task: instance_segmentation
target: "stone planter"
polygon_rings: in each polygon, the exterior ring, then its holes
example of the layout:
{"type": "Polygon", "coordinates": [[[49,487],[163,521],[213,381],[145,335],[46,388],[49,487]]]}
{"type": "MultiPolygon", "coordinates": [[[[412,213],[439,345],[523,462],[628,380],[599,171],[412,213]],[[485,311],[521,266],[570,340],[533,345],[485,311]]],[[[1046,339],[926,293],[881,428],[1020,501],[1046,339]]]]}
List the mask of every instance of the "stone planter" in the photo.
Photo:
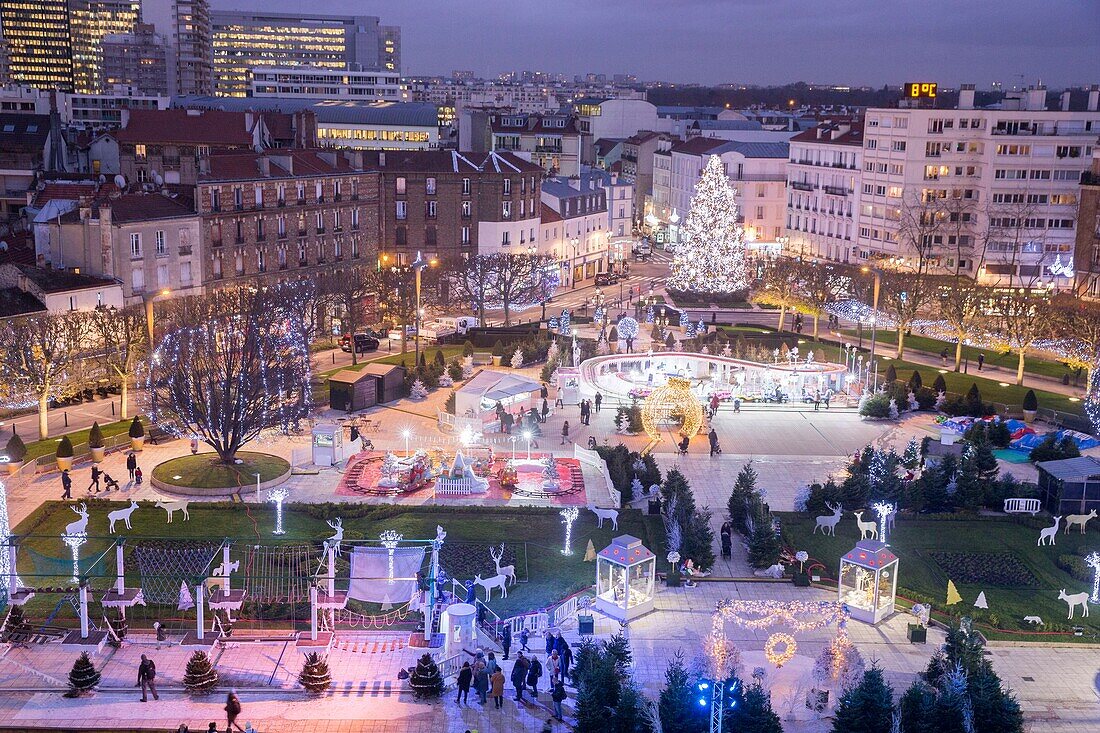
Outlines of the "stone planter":
{"type": "Polygon", "coordinates": [[[145,438],[144,436],[139,437],[130,437],[131,449],[135,451],[139,451],[142,450],[145,438]]]}
{"type": "Polygon", "coordinates": [[[106,449],[105,447],[90,447],[89,449],[92,457],[92,461],[96,463],[100,463],[104,460],[106,449]]]}
{"type": "Polygon", "coordinates": [[[907,639],[914,644],[924,644],[927,640],[927,628],[919,624],[907,624],[907,639]]]}
{"type": "Polygon", "coordinates": [[[1023,419],[1025,423],[1030,423],[1034,421],[1038,412],[1034,410],[1023,410],[1023,419]]]}
{"type": "Polygon", "coordinates": [[[669,572],[666,577],[666,587],[681,587],[681,575],[677,572],[669,572]]]}
{"type": "Polygon", "coordinates": [[[59,470],[63,471],[67,470],[71,470],[73,462],[73,457],[62,457],[58,456],[56,459],[57,466],[59,470]]]}
{"type": "Polygon", "coordinates": [[[15,475],[20,470],[23,465],[21,461],[9,461],[6,465],[7,471],[9,475],[15,475]]]}

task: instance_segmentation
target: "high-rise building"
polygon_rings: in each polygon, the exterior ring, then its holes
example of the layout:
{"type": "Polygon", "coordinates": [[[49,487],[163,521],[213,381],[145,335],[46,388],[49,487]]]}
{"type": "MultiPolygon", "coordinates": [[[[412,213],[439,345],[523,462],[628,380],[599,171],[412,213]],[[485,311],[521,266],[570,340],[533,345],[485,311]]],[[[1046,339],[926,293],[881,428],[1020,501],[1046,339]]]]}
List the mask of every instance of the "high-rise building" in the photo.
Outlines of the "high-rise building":
{"type": "Polygon", "coordinates": [[[167,57],[167,40],[155,31],[154,25],[139,24],[133,33],[106,35],[101,43],[102,59],[100,71],[100,87],[107,92],[118,86],[128,86],[136,95],[167,96],[169,92],[167,57]]]}
{"type": "Polygon", "coordinates": [[[375,16],[343,16],[215,11],[213,15],[213,40],[215,75],[215,93],[220,96],[248,96],[253,68],[308,66],[334,70],[400,72],[400,27],[382,26],[375,16]]]}
{"type": "Polygon", "coordinates": [[[173,95],[211,94],[214,83],[211,14],[208,0],[142,0],[141,22],[154,25],[156,32],[163,36],[167,43],[166,61],[168,74],[169,93],[173,95]]]}
{"type": "Polygon", "coordinates": [[[102,56],[101,43],[106,35],[132,32],[139,20],[140,4],[137,0],[70,0],[69,8],[72,51],[73,89],[78,93],[91,94],[100,91],[101,65],[102,56]]]}

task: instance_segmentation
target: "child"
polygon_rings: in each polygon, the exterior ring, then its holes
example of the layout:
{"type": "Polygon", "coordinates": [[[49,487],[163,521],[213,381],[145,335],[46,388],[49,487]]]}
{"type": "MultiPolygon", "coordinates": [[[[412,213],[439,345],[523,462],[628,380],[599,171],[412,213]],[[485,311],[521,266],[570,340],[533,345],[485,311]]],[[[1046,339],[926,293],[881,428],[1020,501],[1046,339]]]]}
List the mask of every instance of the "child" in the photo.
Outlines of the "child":
{"type": "Polygon", "coordinates": [[[140,467],[136,467],[134,473],[134,480],[137,485],[141,485],[143,476],[142,470],[140,467]]]}

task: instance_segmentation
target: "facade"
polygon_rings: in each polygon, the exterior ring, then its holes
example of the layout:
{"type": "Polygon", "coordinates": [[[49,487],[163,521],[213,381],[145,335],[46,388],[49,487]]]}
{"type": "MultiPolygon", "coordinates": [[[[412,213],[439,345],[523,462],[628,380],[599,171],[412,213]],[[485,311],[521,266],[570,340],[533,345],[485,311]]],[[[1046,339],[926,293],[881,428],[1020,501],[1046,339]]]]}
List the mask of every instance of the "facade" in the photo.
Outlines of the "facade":
{"type": "Polygon", "coordinates": [[[283,280],[333,274],[350,265],[373,264],[378,247],[379,173],[364,169],[363,154],[355,151],[296,150],[216,152],[202,159],[203,168],[196,190],[196,208],[202,220],[202,238],[205,252],[202,267],[202,279],[214,288],[235,285],[254,280],[283,280]]]}
{"type": "Polygon", "coordinates": [[[124,110],[155,111],[168,109],[171,98],[164,96],[147,96],[138,94],[136,89],[128,88],[116,88],[115,93],[105,94],[81,94],[59,95],[58,102],[62,120],[71,126],[89,128],[119,127],[122,123],[124,110]]]}
{"type": "Polygon", "coordinates": [[[36,174],[46,169],[51,145],[50,117],[46,115],[18,114],[5,113],[0,115],[0,212],[6,219],[15,216],[26,203],[26,191],[32,187],[36,174]]]}
{"type": "Polygon", "coordinates": [[[679,214],[673,211],[671,205],[672,163],[672,148],[674,144],[672,140],[659,139],[653,155],[653,172],[652,195],[642,199],[642,209],[639,213],[642,221],[642,231],[654,241],[660,244],[669,241],[670,228],[679,222],[679,214]]]}
{"type": "Polygon", "coordinates": [[[141,19],[143,23],[154,25],[157,33],[161,34],[167,42],[166,62],[168,72],[169,94],[174,95],[197,95],[212,94],[214,87],[214,57],[212,40],[211,12],[208,0],[141,0],[141,19]]]}
{"type": "Polygon", "coordinates": [[[558,96],[552,91],[543,86],[532,84],[507,84],[467,80],[433,80],[410,84],[410,95],[413,100],[453,109],[458,116],[470,108],[494,111],[498,113],[537,113],[558,111],[560,105],[558,96]]]}
{"type": "Polygon", "coordinates": [[[110,34],[103,37],[101,47],[102,58],[99,85],[100,90],[112,90],[118,87],[128,88],[134,94],[141,96],[167,97],[170,91],[167,60],[168,46],[167,41],[163,35],[156,33],[154,26],[147,24],[138,24],[132,33],[110,34]]]}
{"type": "Polygon", "coordinates": [[[58,89],[68,91],[73,90],[73,72],[72,41],[68,0],[3,0],[0,4],[0,27],[3,31],[9,77],[13,83],[44,89],[58,89]]]}
{"type": "Polygon", "coordinates": [[[491,140],[491,150],[517,153],[522,157],[527,158],[551,175],[573,176],[579,173],[581,150],[581,135],[572,116],[565,114],[530,114],[510,113],[490,116],[491,140]]]}
{"type": "Polygon", "coordinates": [[[997,109],[973,109],[974,87],[964,85],[958,109],[907,108],[866,110],[861,195],[857,234],[860,260],[902,257],[902,267],[915,267],[918,253],[904,234],[901,221],[907,208],[938,201],[969,221],[956,231],[930,234],[932,244],[925,263],[934,271],[961,272],[985,284],[1037,287],[1044,278],[1056,288],[1071,285],[1079,184],[1082,174],[1089,169],[1100,128],[1099,91],[1091,90],[1086,111],[1046,110],[1046,88],[1038,87],[1008,95],[997,109]]]}
{"type": "MultiPolygon", "coordinates": [[[[623,179],[634,184],[634,195],[637,201],[645,202],[653,197],[655,156],[661,142],[667,143],[670,147],[674,139],[670,135],[649,131],[642,131],[623,140],[620,158],[621,175],[623,179]]],[[[643,207],[637,207],[636,216],[644,216],[643,207]]]]}
{"type": "Polygon", "coordinates": [[[339,71],[377,71],[400,75],[400,27],[380,25],[379,18],[372,16],[319,15],[215,11],[212,18],[214,58],[216,81],[214,93],[219,96],[245,97],[249,92],[251,71],[257,67],[293,67],[306,66],[339,71]]]}
{"type": "Polygon", "coordinates": [[[786,250],[791,255],[850,262],[860,206],[863,135],[862,121],[849,119],[825,122],[791,139],[787,173],[787,202],[786,225],[788,239],[786,250]]]}
{"type": "Polygon", "coordinates": [[[345,98],[378,101],[403,101],[403,90],[398,73],[387,71],[353,71],[328,69],[313,66],[281,67],[269,66],[255,66],[250,71],[250,97],[272,97],[281,99],[304,98],[345,98]]]}
{"type": "Polygon", "coordinates": [[[121,298],[125,304],[138,303],[150,295],[167,293],[175,297],[202,293],[203,244],[199,218],[187,198],[159,193],[132,192],[115,194],[82,201],[78,207],[47,223],[51,245],[44,261],[56,270],[72,270],[121,283],[121,298]]]}
{"type": "Polygon", "coordinates": [[[410,263],[418,252],[444,260],[501,252],[523,252],[532,245],[537,232],[541,169],[511,153],[490,153],[485,157],[440,150],[434,151],[404,151],[368,153],[368,167],[382,173],[381,251],[392,255],[397,263],[410,263]]]}
{"type": "Polygon", "coordinates": [[[1082,175],[1079,193],[1079,205],[1074,253],[1074,268],[1076,272],[1076,284],[1078,292],[1092,298],[1100,298],[1100,146],[1093,151],[1091,170],[1082,175]]]}
{"type": "Polygon", "coordinates": [[[656,107],[645,99],[608,99],[587,97],[575,100],[573,104],[573,111],[577,118],[578,128],[583,136],[582,162],[592,165],[596,163],[594,144],[599,138],[627,138],[643,130],[661,130],[656,107]]]}
{"type": "Polygon", "coordinates": [[[140,3],[136,0],[82,0],[70,3],[70,29],[72,41],[73,89],[77,93],[90,94],[102,91],[101,81],[102,71],[101,63],[102,57],[101,43],[107,35],[132,32],[139,21],[140,3]]]}
{"type": "Polygon", "coordinates": [[[575,287],[577,283],[593,278],[598,274],[610,271],[614,258],[610,244],[612,234],[609,228],[608,209],[608,190],[604,188],[602,174],[585,168],[578,178],[553,177],[543,180],[540,232],[537,247],[540,254],[552,255],[558,260],[561,271],[560,280],[563,286],[575,287]]]}

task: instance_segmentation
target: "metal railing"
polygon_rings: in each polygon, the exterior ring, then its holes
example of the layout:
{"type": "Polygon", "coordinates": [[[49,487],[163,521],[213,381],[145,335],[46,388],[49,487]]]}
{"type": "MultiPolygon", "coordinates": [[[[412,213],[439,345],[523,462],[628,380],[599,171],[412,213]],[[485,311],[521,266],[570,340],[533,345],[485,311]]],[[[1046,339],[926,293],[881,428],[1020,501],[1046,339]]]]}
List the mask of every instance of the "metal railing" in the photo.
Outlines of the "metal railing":
{"type": "Polygon", "coordinates": [[[610,476],[607,465],[598,452],[586,449],[574,443],[574,458],[580,462],[586,464],[595,468],[601,472],[604,478],[609,500],[613,508],[621,508],[621,494],[615,486],[610,476]]]}

